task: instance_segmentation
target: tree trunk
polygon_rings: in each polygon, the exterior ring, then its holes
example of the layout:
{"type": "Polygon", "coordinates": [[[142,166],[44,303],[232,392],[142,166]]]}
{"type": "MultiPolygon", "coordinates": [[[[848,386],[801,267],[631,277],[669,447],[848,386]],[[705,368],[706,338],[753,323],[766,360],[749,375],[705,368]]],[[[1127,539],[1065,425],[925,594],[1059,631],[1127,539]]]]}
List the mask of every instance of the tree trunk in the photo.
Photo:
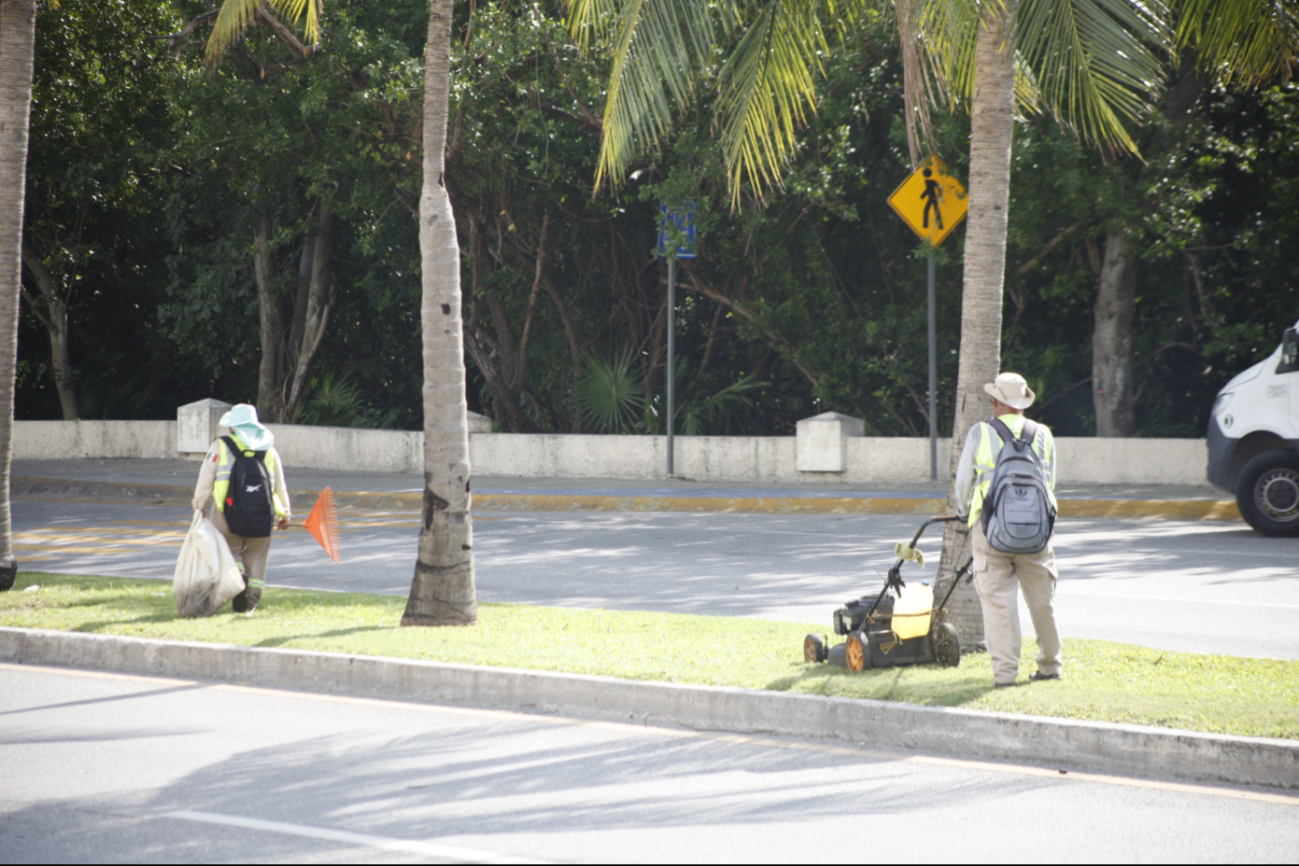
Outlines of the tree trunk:
{"type": "Polygon", "coordinates": [[[23,251],[23,261],[36,279],[40,298],[34,299],[28,295],[30,305],[47,330],[51,349],[51,362],[64,420],[78,420],[79,411],[70,359],[67,302],[56,281],[41,259],[24,246],[23,251]]]}
{"type": "Polygon", "coordinates": [[[431,0],[427,43],[423,124],[423,186],[420,209],[420,239],[422,270],[422,338],[424,369],[424,434],[425,492],[418,555],[411,591],[401,624],[426,626],[472,624],[477,618],[472,535],[469,451],[459,263],[460,255],[452,209],[444,178],[450,75],[452,0],[431,0]]]}
{"type": "Polygon", "coordinates": [[[316,233],[314,239],[308,242],[306,249],[311,252],[307,274],[305,300],[302,291],[302,268],[300,268],[299,306],[295,306],[294,329],[295,342],[293,359],[284,387],[285,398],[280,420],[284,423],[291,423],[298,413],[312,364],[322,342],[335,296],[335,288],[329,268],[335,218],[327,203],[322,200],[318,202],[316,233]]]}
{"type": "Polygon", "coordinates": [[[259,302],[261,358],[259,368],[257,403],[259,418],[269,422],[281,420],[284,408],[282,383],[283,345],[282,305],[275,292],[275,266],[273,252],[270,245],[274,230],[269,219],[262,219],[255,234],[254,263],[259,302]]]}
{"type": "Polygon", "coordinates": [[[36,0],[0,0],[0,590],[12,588],[18,567],[13,550],[9,490],[12,449],[14,396],[21,270],[22,235],[36,15],[36,0]]]}
{"type": "Polygon", "coordinates": [[[1101,437],[1129,437],[1135,433],[1134,398],[1131,375],[1132,327],[1135,300],[1137,264],[1130,240],[1123,229],[1107,232],[1104,254],[1099,270],[1093,341],[1093,394],[1096,419],[1096,436],[1101,437]]]}
{"type": "MultiPolygon", "coordinates": [[[[1014,80],[1010,30],[1017,4],[1012,2],[1003,7],[989,6],[980,29],[976,51],[975,90],[972,101],[969,200],[965,246],[960,347],[949,475],[948,513],[957,513],[954,486],[956,468],[969,428],[990,415],[990,401],[981,388],[999,373],[1000,358],[1005,254],[1012,139],[1014,120],[1014,80]]],[[[981,607],[972,586],[963,585],[957,589],[946,609],[958,631],[962,645],[972,648],[983,644],[981,607]]],[[[942,560],[935,590],[939,598],[945,593],[954,572],[970,555],[970,549],[955,521],[946,525],[942,560]]]]}

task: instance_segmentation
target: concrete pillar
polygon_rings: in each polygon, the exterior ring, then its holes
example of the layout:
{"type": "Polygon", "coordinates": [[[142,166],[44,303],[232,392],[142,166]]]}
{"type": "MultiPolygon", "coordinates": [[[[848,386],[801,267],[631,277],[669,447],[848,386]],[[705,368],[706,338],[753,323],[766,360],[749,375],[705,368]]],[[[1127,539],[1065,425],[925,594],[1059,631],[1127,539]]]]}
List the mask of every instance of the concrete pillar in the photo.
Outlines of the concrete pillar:
{"type": "Polygon", "coordinates": [[[796,470],[802,472],[830,472],[843,473],[847,468],[847,454],[846,437],[851,436],[860,437],[864,435],[864,421],[833,412],[826,412],[814,417],[798,421],[796,425],[796,470]]]}
{"type": "Polygon", "coordinates": [[[182,457],[201,459],[217,436],[228,431],[218,427],[218,421],[223,414],[231,408],[231,404],[210,398],[179,407],[177,413],[177,450],[182,457]]]}

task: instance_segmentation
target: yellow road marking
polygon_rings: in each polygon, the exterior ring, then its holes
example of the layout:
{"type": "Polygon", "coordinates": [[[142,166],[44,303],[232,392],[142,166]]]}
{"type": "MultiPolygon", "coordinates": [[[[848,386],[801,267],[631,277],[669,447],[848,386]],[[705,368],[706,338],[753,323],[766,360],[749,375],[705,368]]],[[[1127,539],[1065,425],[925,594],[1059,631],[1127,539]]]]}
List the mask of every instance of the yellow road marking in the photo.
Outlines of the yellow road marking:
{"type": "Polygon", "coordinates": [[[27,533],[19,533],[14,536],[17,543],[52,545],[67,543],[77,543],[98,542],[108,544],[119,544],[137,546],[181,544],[184,536],[168,535],[158,535],[147,538],[137,538],[106,535],[34,535],[27,533]]]}
{"type": "Polygon", "coordinates": [[[286,698],[392,709],[404,709],[439,714],[498,719],[614,731],[644,733],[670,738],[703,740],[857,758],[1020,775],[1063,781],[1085,782],[1225,798],[1299,807],[1299,795],[1261,790],[1132,778],[1097,773],[1066,771],[1025,765],[874,750],[809,741],[785,740],[767,736],[649,726],[648,719],[639,724],[590,720],[510,711],[412,703],[393,700],[318,694],[234,684],[216,684],[168,678],[0,662],[0,670],[140,682],[203,686],[217,690],[251,694],[270,694],[286,698]]]}
{"type": "MultiPolygon", "coordinates": [[[[77,527],[59,526],[49,526],[15,533],[15,537],[23,536],[28,537],[37,536],[44,537],[50,533],[104,533],[105,527],[101,526],[77,527]]],[[[185,532],[163,532],[156,529],[129,529],[123,528],[109,530],[116,535],[123,535],[130,536],[135,535],[164,538],[184,538],[185,532]]]]}
{"type": "MultiPolygon", "coordinates": [[[[92,547],[49,545],[38,545],[15,543],[14,549],[20,551],[28,551],[41,553],[74,554],[98,554],[105,555],[128,554],[138,554],[138,549],[134,547],[92,547]]],[[[173,547],[181,547],[181,542],[158,542],[158,546],[173,547]]]]}

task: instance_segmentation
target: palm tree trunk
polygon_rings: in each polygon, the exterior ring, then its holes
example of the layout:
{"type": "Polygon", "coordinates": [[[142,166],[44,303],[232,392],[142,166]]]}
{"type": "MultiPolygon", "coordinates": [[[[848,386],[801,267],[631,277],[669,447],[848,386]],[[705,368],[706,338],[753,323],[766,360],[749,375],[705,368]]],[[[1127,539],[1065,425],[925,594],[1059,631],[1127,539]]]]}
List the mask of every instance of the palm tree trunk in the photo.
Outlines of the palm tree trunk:
{"type": "MultiPolygon", "coordinates": [[[[1013,58],[1010,48],[1010,30],[1017,3],[1010,3],[1005,7],[989,6],[978,35],[971,133],[969,204],[965,242],[961,334],[949,478],[954,480],[957,465],[969,428],[990,415],[990,402],[981,388],[999,373],[1011,147],[1014,121],[1013,58]]],[[[972,587],[960,586],[946,608],[964,646],[975,647],[983,643],[983,627],[980,604],[972,587]]],[[[955,523],[949,523],[945,532],[942,561],[936,585],[939,597],[946,592],[955,568],[969,557],[969,550],[955,523]],[[959,552],[961,563],[954,561],[959,552]]],[[[953,485],[948,498],[948,514],[958,511],[953,485]]]]}
{"type": "Polygon", "coordinates": [[[459,264],[460,255],[452,209],[444,178],[450,75],[452,0],[431,0],[427,45],[423,123],[424,175],[420,209],[420,239],[422,266],[422,314],[425,492],[418,558],[402,625],[471,625],[477,618],[472,538],[470,474],[459,264]]]}
{"type": "Polygon", "coordinates": [[[36,0],[0,0],[0,591],[13,587],[17,569],[12,540],[9,488],[12,448],[15,375],[22,259],[21,254],[36,14],[36,0]]]}

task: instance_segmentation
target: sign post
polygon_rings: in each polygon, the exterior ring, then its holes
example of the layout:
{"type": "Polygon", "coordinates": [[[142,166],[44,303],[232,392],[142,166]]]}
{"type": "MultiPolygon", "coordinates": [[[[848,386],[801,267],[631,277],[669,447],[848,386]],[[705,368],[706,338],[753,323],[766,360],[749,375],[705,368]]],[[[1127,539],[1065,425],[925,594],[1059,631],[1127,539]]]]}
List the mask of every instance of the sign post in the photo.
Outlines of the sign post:
{"type": "Polygon", "coordinates": [[[927,260],[928,292],[928,404],[930,447],[931,481],[937,481],[936,337],[936,303],[934,251],[966,215],[968,204],[964,187],[950,175],[944,162],[936,156],[930,156],[889,196],[888,203],[918,236],[930,245],[927,260]]]}
{"type": "Polygon", "coordinates": [[[665,422],[667,442],[666,474],[670,478],[674,476],[675,380],[675,314],[676,264],[678,259],[692,259],[696,257],[695,202],[689,201],[669,206],[668,202],[661,202],[660,209],[662,215],[656,253],[660,257],[667,258],[668,273],[666,388],[666,417],[665,422]],[[668,249],[672,239],[671,235],[677,235],[679,240],[674,249],[668,249]]]}

